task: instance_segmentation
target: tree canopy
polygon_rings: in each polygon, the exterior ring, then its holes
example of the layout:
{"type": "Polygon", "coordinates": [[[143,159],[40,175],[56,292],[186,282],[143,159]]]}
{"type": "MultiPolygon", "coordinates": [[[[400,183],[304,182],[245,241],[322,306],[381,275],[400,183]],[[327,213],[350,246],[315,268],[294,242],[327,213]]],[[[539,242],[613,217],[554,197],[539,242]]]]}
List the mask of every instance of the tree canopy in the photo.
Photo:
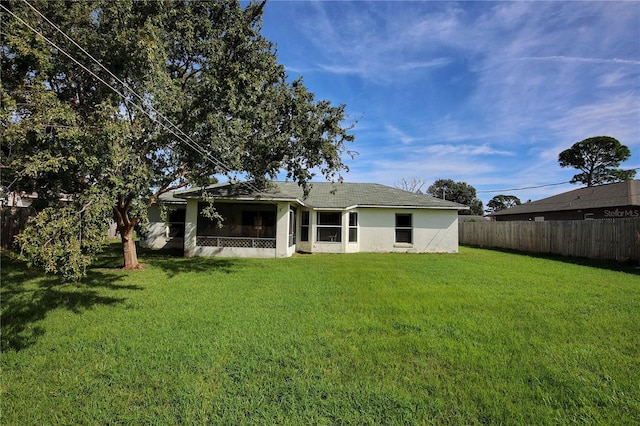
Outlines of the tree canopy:
{"type": "Polygon", "coordinates": [[[36,0],[2,3],[2,122],[4,129],[1,156],[3,189],[38,193],[35,214],[28,228],[18,239],[22,253],[31,263],[73,279],[83,274],[110,219],[115,218],[122,238],[124,266],[138,268],[133,229],[144,221],[147,207],[165,192],[192,185],[206,185],[224,174],[230,179],[243,177],[259,188],[282,171],[305,188],[316,172],[331,180],[339,180],[347,167],[342,158],[349,153],[346,144],[354,139],[345,121],[345,106],[316,99],[300,79],[290,82],[282,65],[278,64],[274,45],[259,34],[264,3],[251,2],[243,8],[237,0],[181,1],[96,0],[80,2],[36,0]]]}
{"type": "Polygon", "coordinates": [[[517,196],[509,195],[497,195],[492,198],[487,204],[487,213],[493,213],[521,204],[521,200],[517,196]]]}
{"type": "Polygon", "coordinates": [[[563,151],[559,154],[559,163],[561,167],[571,167],[582,171],[572,177],[571,183],[581,183],[590,186],[619,181],[633,179],[636,172],[632,170],[622,170],[618,168],[621,162],[626,161],[631,155],[629,148],[611,136],[598,136],[588,138],[576,143],[570,148],[563,151]]]}
{"type": "Polygon", "coordinates": [[[471,211],[467,214],[483,215],[483,202],[477,198],[476,188],[464,182],[455,182],[450,179],[437,179],[427,190],[427,194],[439,198],[441,198],[468,206],[471,211]]]}

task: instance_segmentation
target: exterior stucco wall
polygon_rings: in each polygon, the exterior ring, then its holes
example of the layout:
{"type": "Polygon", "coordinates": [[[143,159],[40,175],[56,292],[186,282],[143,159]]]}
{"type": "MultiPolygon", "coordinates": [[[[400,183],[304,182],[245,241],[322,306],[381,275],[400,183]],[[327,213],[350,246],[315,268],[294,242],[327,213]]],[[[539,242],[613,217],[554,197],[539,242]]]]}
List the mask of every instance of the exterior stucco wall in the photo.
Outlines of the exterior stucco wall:
{"type": "Polygon", "coordinates": [[[181,249],[184,243],[183,238],[169,238],[169,229],[166,222],[161,219],[160,210],[156,203],[149,208],[148,213],[149,222],[145,230],[144,234],[140,240],[140,247],[154,250],[165,249],[181,249]]]}
{"type": "Polygon", "coordinates": [[[315,211],[310,213],[310,241],[306,243],[299,243],[300,250],[316,253],[345,253],[368,252],[404,252],[427,253],[458,253],[458,215],[456,210],[397,209],[375,208],[361,208],[342,212],[342,242],[317,242],[316,221],[315,211]],[[411,244],[395,244],[395,221],[397,213],[412,214],[413,240],[411,244]],[[348,242],[349,228],[349,212],[358,212],[358,242],[348,242]]]}
{"type": "Polygon", "coordinates": [[[294,251],[289,252],[288,245],[289,203],[277,202],[276,225],[276,257],[288,257],[292,255],[294,251]]]}
{"type": "Polygon", "coordinates": [[[276,225],[276,249],[217,247],[196,246],[198,199],[189,199],[187,205],[184,245],[185,256],[258,257],[290,257],[298,250],[314,253],[396,252],[411,252],[420,253],[437,252],[454,253],[458,252],[458,216],[455,210],[363,208],[342,211],[342,242],[329,242],[317,241],[317,211],[310,210],[309,242],[300,241],[301,213],[304,209],[286,202],[277,202],[276,225]],[[412,244],[395,244],[395,221],[397,213],[412,214],[412,244]],[[358,212],[358,242],[349,242],[349,212],[358,212]],[[296,216],[296,244],[289,246],[289,212],[292,207],[297,207],[296,216]]]}
{"type": "Polygon", "coordinates": [[[188,251],[185,248],[185,257],[226,257],[243,258],[241,257],[250,258],[272,258],[276,256],[276,250],[272,249],[250,248],[220,247],[210,247],[196,246],[195,248],[188,251]]]}
{"type": "Polygon", "coordinates": [[[416,251],[422,253],[458,253],[458,211],[427,210],[418,216],[418,222],[416,251]]]}
{"type": "Polygon", "coordinates": [[[359,252],[407,252],[426,253],[433,252],[454,253],[458,252],[458,230],[457,226],[458,218],[457,212],[452,210],[396,209],[360,209],[360,217],[359,252]],[[412,223],[413,233],[412,244],[395,244],[395,215],[398,213],[412,214],[412,223]]]}
{"type": "Polygon", "coordinates": [[[198,199],[188,199],[187,204],[185,222],[184,252],[186,257],[202,256],[203,255],[197,252],[196,239],[197,227],[198,205],[198,199]]]}

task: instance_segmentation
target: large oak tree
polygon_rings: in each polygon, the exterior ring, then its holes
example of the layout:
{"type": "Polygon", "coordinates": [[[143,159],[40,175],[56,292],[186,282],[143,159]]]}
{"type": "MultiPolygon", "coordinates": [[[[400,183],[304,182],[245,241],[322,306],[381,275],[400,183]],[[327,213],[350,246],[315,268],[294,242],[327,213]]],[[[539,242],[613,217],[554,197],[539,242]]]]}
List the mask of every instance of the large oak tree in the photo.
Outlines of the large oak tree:
{"type": "Polygon", "coordinates": [[[246,178],[259,188],[281,171],[306,188],[315,170],[332,180],[341,180],[347,143],[354,139],[344,124],[344,106],[316,99],[300,80],[290,82],[277,60],[275,46],[259,34],[264,2],[241,6],[238,1],[102,0],[77,2],[41,0],[2,3],[2,155],[1,159],[3,191],[17,190],[38,193],[34,216],[18,240],[23,255],[33,264],[73,279],[81,276],[97,250],[109,219],[115,218],[122,239],[124,268],[139,267],[133,235],[136,225],[144,221],[146,208],[165,192],[191,185],[206,185],[221,175],[246,178]]]}

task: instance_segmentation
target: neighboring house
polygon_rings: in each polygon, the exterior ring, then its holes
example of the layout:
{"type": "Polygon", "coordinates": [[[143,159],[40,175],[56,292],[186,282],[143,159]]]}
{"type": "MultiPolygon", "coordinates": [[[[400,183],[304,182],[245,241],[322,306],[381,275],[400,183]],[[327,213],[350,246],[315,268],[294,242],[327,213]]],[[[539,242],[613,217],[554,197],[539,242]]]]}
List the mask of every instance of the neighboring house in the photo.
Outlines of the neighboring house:
{"type": "Polygon", "coordinates": [[[167,247],[169,243],[183,243],[185,256],[272,257],[287,257],[296,252],[321,253],[392,252],[458,252],[458,211],[468,209],[463,205],[378,184],[314,182],[307,197],[295,182],[273,182],[268,190],[258,193],[252,192],[247,184],[219,184],[205,188],[206,193],[214,198],[216,211],[225,219],[221,225],[199,213],[207,206],[202,188],[175,192],[171,197],[160,201],[169,203],[169,208],[177,212],[184,210],[184,236],[181,242],[177,236],[172,237],[164,222],[158,220],[150,225],[141,246],[157,248],[167,247]]]}
{"type": "Polygon", "coordinates": [[[621,182],[581,188],[536,201],[526,203],[493,213],[491,217],[497,221],[536,221],[559,220],[580,220],[614,218],[640,217],[640,180],[629,180],[621,182]]]}
{"type": "Polygon", "coordinates": [[[38,197],[36,193],[28,194],[24,192],[19,192],[15,190],[6,194],[2,193],[2,198],[0,199],[0,203],[2,206],[22,208],[28,208],[32,203],[38,197]]]}

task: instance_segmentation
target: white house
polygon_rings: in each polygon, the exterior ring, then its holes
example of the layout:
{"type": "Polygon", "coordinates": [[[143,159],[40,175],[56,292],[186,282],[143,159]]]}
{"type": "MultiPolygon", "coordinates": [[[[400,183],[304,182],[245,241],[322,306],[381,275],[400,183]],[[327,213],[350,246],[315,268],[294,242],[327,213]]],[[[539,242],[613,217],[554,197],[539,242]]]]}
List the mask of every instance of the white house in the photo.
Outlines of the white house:
{"type": "Polygon", "coordinates": [[[185,256],[272,257],[287,257],[296,252],[321,253],[394,252],[410,252],[414,253],[437,252],[454,253],[458,251],[458,211],[468,209],[463,205],[432,197],[378,184],[354,183],[313,183],[309,194],[305,197],[302,189],[295,182],[272,182],[270,189],[257,193],[250,190],[247,184],[219,184],[208,187],[176,192],[160,200],[169,204],[169,226],[152,211],[150,215],[151,224],[141,243],[142,247],[157,248],[183,247],[185,256]],[[223,224],[199,214],[208,204],[204,196],[205,191],[208,197],[213,197],[215,209],[224,219],[223,224]]]}
{"type": "Polygon", "coordinates": [[[156,249],[183,249],[184,243],[185,220],[187,200],[174,197],[173,192],[160,195],[160,202],[152,205],[148,211],[148,216],[149,222],[140,240],[140,245],[145,248],[156,249]],[[166,209],[166,219],[162,218],[160,205],[166,209]]]}

